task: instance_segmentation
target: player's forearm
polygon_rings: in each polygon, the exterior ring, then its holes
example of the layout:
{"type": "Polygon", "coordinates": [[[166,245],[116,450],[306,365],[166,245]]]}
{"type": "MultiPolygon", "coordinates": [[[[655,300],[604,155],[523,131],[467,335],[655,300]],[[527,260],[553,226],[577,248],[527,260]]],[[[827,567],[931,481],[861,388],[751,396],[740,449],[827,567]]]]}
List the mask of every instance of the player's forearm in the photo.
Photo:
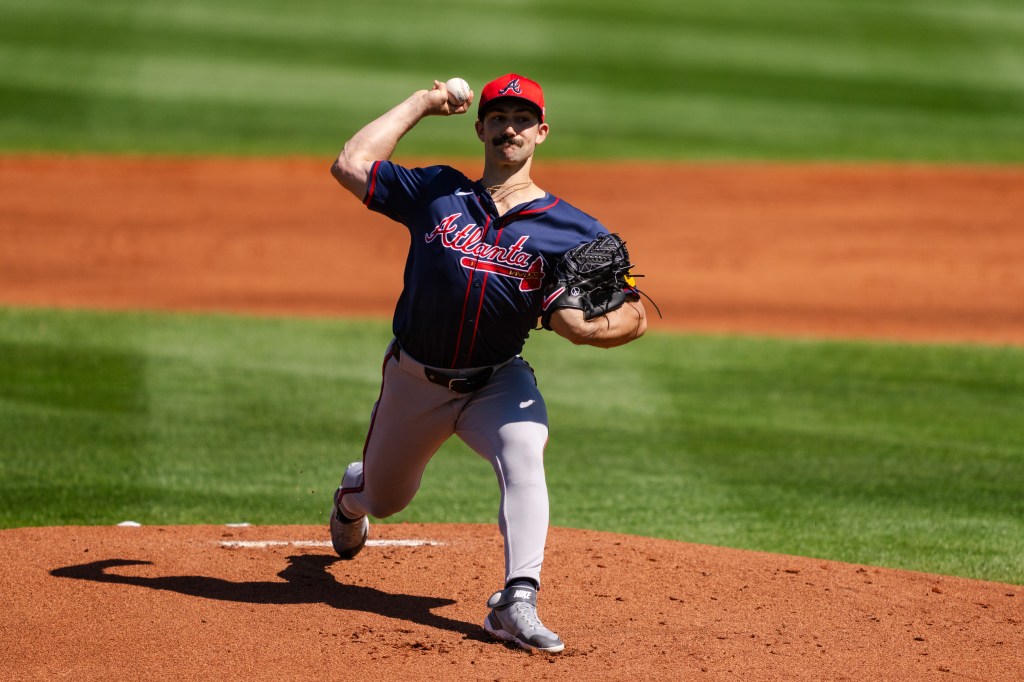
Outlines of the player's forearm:
{"type": "Polygon", "coordinates": [[[583,318],[583,311],[572,308],[564,308],[553,313],[550,322],[552,330],[577,345],[589,345],[604,348],[610,348],[626,344],[642,336],[647,328],[646,312],[641,301],[629,301],[621,307],[605,315],[588,321],[583,318]]]}
{"type": "Polygon", "coordinates": [[[381,116],[365,126],[346,142],[331,168],[332,175],[347,189],[361,199],[365,192],[366,183],[371,166],[375,161],[390,158],[400,139],[431,111],[429,91],[420,90],[381,116]]]}
{"type": "Polygon", "coordinates": [[[389,158],[394,151],[400,139],[422,119],[431,112],[431,104],[428,90],[419,90],[384,114],[362,128],[344,146],[341,155],[355,160],[372,162],[377,160],[389,158]]]}

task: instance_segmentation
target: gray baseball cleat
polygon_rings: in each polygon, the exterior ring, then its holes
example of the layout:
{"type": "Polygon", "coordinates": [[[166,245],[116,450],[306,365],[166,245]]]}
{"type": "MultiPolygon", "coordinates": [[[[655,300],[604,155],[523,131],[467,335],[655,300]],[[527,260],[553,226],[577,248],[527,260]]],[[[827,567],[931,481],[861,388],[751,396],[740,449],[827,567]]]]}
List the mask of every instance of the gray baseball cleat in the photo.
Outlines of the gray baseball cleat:
{"type": "Polygon", "coordinates": [[[368,518],[364,515],[354,519],[349,519],[344,516],[338,503],[342,489],[356,488],[361,485],[362,471],[362,462],[353,462],[348,467],[341,483],[334,495],[334,503],[330,520],[330,528],[332,543],[335,550],[341,559],[353,559],[365,545],[368,535],[369,525],[368,518]]]}
{"type": "Polygon", "coordinates": [[[491,596],[487,603],[491,610],[483,624],[486,630],[500,640],[511,642],[528,651],[540,651],[550,653],[563,652],[564,644],[558,636],[542,624],[538,616],[536,608],[537,591],[531,587],[526,587],[517,585],[498,592],[491,596]]]}

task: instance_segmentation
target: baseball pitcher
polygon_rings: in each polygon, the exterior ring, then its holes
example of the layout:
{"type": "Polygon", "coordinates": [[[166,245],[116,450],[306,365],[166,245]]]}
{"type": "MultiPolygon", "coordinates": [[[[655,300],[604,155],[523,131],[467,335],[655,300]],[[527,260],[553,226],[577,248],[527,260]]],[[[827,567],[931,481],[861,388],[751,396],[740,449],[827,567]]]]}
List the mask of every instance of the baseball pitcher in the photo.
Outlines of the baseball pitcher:
{"type": "Polygon", "coordinates": [[[498,525],[504,539],[505,571],[503,588],[490,597],[483,627],[495,637],[526,649],[555,653],[565,648],[561,638],[541,623],[536,607],[549,520],[549,508],[543,458],[548,435],[548,414],[533,371],[520,354],[531,330],[546,328],[574,343],[609,348],[637,340],[647,328],[646,313],[632,279],[626,245],[594,218],[539,187],[530,176],[535,150],[550,134],[541,85],[518,74],[506,74],[483,86],[474,129],[483,147],[483,173],[477,181],[446,165],[410,169],[389,161],[401,137],[428,115],[460,115],[469,112],[475,94],[435,80],[431,90],[419,90],[349,138],[330,170],[338,182],[371,209],[405,226],[411,235],[402,291],[394,310],[392,340],[383,356],[381,394],[374,405],[361,460],[349,464],[335,494],[329,529],[339,557],[352,560],[364,546],[369,530],[368,516],[383,519],[404,509],[416,494],[426,465],[445,440],[455,434],[492,465],[500,491],[498,525]]]}

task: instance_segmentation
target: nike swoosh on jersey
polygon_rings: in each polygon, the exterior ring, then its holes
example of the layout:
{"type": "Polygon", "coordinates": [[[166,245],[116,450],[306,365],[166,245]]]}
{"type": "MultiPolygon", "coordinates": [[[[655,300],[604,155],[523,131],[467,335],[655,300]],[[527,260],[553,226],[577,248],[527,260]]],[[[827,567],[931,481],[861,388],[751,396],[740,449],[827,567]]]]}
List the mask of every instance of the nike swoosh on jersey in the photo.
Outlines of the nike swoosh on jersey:
{"type": "Polygon", "coordinates": [[[463,196],[472,195],[475,193],[471,191],[458,191],[458,190],[454,192],[454,195],[459,196],[463,196]]]}

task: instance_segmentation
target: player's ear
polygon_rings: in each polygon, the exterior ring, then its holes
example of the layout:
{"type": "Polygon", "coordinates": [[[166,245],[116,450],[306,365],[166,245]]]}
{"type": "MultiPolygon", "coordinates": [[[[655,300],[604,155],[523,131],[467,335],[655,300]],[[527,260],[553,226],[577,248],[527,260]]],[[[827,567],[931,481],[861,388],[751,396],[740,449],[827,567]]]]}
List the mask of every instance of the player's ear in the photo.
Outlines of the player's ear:
{"type": "Polygon", "coordinates": [[[549,127],[547,123],[541,123],[538,128],[538,135],[537,133],[536,143],[539,144],[543,143],[547,136],[549,131],[549,127]]]}
{"type": "Polygon", "coordinates": [[[475,121],[475,127],[478,138],[482,141],[484,141],[484,129],[482,121],[478,120],[475,121]]]}

